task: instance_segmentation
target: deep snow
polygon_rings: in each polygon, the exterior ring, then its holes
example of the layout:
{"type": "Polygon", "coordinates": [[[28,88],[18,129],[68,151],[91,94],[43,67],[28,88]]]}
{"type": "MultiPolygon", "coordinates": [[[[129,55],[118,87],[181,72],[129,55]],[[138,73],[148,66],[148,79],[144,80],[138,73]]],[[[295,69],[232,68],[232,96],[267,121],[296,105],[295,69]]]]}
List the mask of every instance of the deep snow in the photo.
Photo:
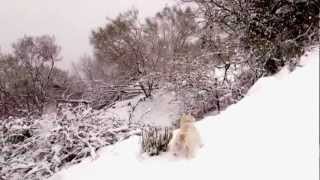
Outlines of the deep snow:
{"type": "Polygon", "coordinates": [[[118,179],[138,179],[142,180],[149,179],[155,180],[171,179],[250,180],[314,180],[319,179],[319,147],[318,143],[319,123],[319,49],[317,48],[302,57],[302,63],[306,65],[302,68],[298,67],[294,72],[289,74],[287,70],[283,70],[275,76],[259,80],[250,90],[247,96],[237,104],[233,105],[217,116],[208,116],[196,124],[202,137],[204,145],[193,160],[176,160],[167,154],[157,157],[146,158],[139,155],[140,148],[139,143],[139,137],[135,136],[114,145],[104,148],[98,152],[99,157],[95,160],[87,159],[83,162],[68,169],[63,170],[51,178],[51,180],[95,180],[118,179]]]}

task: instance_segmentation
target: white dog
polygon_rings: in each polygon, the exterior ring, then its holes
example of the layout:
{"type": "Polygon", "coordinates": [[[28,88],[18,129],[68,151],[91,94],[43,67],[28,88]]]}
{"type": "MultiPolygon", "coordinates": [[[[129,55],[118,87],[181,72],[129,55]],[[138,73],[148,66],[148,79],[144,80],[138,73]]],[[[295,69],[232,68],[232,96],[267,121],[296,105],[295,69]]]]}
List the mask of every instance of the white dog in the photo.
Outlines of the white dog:
{"type": "Polygon", "coordinates": [[[195,120],[193,116],[189,115],[183,115],[180,120],[180,128],[174,135],[169,144],[169,151],[173,153],[176,156],[182,156],[188,158],[193,158],[195,155],[196,150],[203,146],[202,145],[201,139],[199,133],[194,125],[195,120]]]}

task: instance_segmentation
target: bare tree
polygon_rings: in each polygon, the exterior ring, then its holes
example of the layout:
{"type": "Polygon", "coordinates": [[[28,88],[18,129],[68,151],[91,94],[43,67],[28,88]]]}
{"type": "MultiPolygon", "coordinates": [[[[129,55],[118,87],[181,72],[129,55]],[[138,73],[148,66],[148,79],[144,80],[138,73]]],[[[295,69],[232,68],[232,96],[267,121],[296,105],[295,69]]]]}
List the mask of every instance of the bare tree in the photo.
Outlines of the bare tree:
{"type": "MultiPolygon", "coordinates": [[[[69,75],[62,73],[64,72],[55,68],[55,62],[59,60],[60,47],[55,44],[54,38],[46,35],[38,37],[25,36],[13,44],[13,54],[3,55],[1,57],[1,65],[0,70],[1,76],[0,80],[1,98],[6,100],[2,101],[3,103],[4,109],[8,109],[8,103],[11,104],[12,110],[17,109],[25,109],[29,112],[37,111],[40,115],[43,111],[45,103],[49,101],[52,91],[49,90],[54,86],[55,77],[60,77],[60,83],[63,83],[62,79],[67,77],[69,75]]],[[[5,112],[2,115],[9,113],[5,112]]]]}
{"type": "MultiPolygon", "coordinates": [[[[238,50],[243,50],[246,54],[250,54],[245,58],[251,61],[250,63],[260,75],[268,75],[276,73],[285,64],[302,55],[304,47],[314,43],[319,42],[318,29],[319,31],[319,13],[320,5],[318,1],[313,0],[301,1],[279,0],[264,0],[254,1],[238,0],[234,1],[212,0],[208,1],[204,0],[181,0],[185,2],[192,2],[198,5],[199,16],[204,20],[204,27],[211,32],[218,28],[231,37],[238,40],[238,50]]],[[[206,36],[205,43],[214,44],[214,39],[206,36]]],[[[206,35],[213,35],[206,30],[206,35]]]]}

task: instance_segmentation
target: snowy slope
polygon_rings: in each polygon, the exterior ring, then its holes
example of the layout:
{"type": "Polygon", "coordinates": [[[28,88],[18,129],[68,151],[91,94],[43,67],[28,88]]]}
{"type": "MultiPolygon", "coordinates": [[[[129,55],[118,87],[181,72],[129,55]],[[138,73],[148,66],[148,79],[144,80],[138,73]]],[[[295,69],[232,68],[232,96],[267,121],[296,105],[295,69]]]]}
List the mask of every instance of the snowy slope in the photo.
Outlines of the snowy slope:
{"type": "Polygon", "coordinates": [[[254,85],[245,98],[217,116],[208,116],[196,124],[199,129],[205,145],[198,153],[195,159],[189,160],[174,160],[168,155],[150,158],[142,158],[139,154],[139,137],[130,138],[113,146],[106,147],[99,152],[100,157],[93,161],[89,159],[82,163],[65,170],[55,175],[51,180],[91,180],[124,179],[156,180],[171,179],[183,179],[250,180],[318,180],[318,168],[319,148],[318,143],[319,121],[319,49],[315,49],[303,57],[304,67],[298,69],[289,75],[285,69],[274,77],[261,79],[254,85]]]}

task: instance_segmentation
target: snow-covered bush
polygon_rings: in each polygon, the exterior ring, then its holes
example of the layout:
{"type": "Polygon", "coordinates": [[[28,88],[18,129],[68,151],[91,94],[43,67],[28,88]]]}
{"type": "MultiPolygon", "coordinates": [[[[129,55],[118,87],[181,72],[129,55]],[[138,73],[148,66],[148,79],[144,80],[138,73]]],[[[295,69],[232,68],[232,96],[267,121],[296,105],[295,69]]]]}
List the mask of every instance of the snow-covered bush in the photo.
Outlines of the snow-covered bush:
{"type": "Polygon", "coordinates": [[[63,167],[80,162],[83,159],[87,157],[96,158],[97,156],[96,151],[100,148],[109,145],[127,138],[133,134],[139,133],[134,126],[128,127],[126,121],[116,115],[111,113],[106,110],[96,111],[85,105],[72,106],[71,104],[61,106],[58,114],[48,114],[38,118],[9,118],[0,120],[0,179],[21,180],[19,179],[31,180],[44,179],[58,171],[63,167]]]}
{"type": "Polygon", "coordinates": [[[158,127],[150,126],[146,126],[142,129],[141,144],[142,152],[144,152],[151,156],[158,155],[162,152],[166,152],[168,149],[168,145],[173,135],[173,128],[171,127],[158,127]]]}

